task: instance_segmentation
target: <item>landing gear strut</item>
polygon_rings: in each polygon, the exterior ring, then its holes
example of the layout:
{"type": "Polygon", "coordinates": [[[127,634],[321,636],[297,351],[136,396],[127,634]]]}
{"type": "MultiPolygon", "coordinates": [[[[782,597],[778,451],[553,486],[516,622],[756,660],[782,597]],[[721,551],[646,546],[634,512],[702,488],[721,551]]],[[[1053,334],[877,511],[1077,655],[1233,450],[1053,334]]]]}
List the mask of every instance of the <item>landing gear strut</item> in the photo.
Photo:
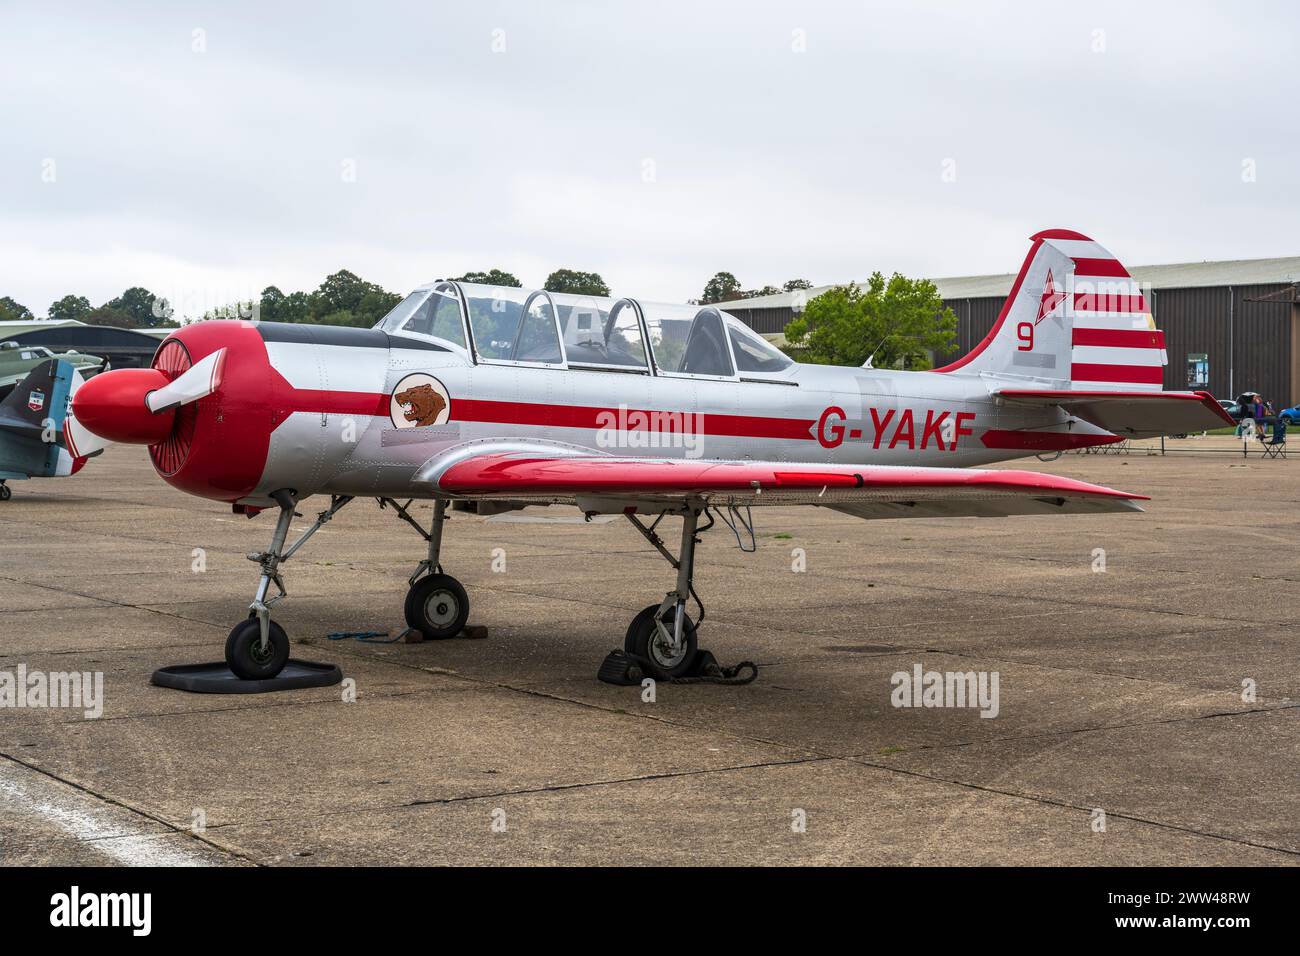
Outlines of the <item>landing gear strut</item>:
{"type": "Polygon", "coordinates": [[[440,640],[454,637],[462,632],[468,619],[470,605],[468,595],[458,580],[443,572],[440,563],[440,551],[447,506],[446,499],[435,499],[433,517],[429,531],[425,531],[407,509],[410,503],[405,506],[391,499],[380,499],[381,507],[392,507],[399,518],[414,528],[427,542],[428,552],[409,579],[409,588],[404,607],[406,621],[409,627],[420,632],[427,640],[440,640]]]}
{"type": "Polygon", "coordinates": [[[289,655],[289,641],[283,627],[271,620],[271,608],[288,595],[278,570],[311,536],[352,500],[354,496],[332,496],[330,508],[319,513],[315,521],[287,550],[285,544],[295,512],[296,499],[293,491],[282,489],[271,494],[280,511],[270,547],[266,552],[252,553],[246,556],[260,565],[261,573],[255,597],[250,606],[248,618],[235,626],[228,636],[225,650],[227,664],[237,677],[248,680],[265,680],[276,676],[284,667],[289,655]],[[268,597],[272,583],[279,593],[268,597]]]}
{"type": "Polygon", "coordinates": [[[668,551],[655,529],[664,514],[648,527],[632,514],[625,515],[633,525],[677,571],[676,587],[658,604],[643,609],[632,621],[625,636],[624,653],[642,663],[651,676],[661,679],[679,678],[692,672],[698,650],[697,629],[705,615],[704,608],[693,588],[694,549],[698,541],[697,532],[712,526],[712,521],[702,529],[697,528],[699,516],[704,507],[702,503],[688,502],[682,514],[683,524],[679,554],[676,558],[668,551]],[[694,600],[699,610],[699,622],[692,621],[686,611],[687,598],[694,600]]]}

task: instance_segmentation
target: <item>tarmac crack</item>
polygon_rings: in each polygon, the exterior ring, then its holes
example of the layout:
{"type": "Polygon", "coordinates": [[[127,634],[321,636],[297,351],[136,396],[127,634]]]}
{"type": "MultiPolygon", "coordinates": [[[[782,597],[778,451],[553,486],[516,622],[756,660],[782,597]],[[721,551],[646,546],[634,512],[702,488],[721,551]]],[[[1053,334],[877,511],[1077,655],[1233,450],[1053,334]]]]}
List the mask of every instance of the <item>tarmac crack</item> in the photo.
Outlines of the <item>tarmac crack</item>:
{"type": "MultiPolygon", "coordinates": [[[[520,788],[439,798],[424,798],[388,804],[377,804],[333,810],[324,810],[306,814],[295,812],[291,818],[295,820],[309,817],[315,819],[354,815],[358,813],[379,813],[433,806],[443,806],[524,796],[617,786],[622,785],[773,768],[779,768],[832,761],[840,758],[816,754],[782,760],[762,761],[718,767],[709,767],[678,771],[668,771],[544,786],[520,788]]],[[[234,820],[208,826],[207,830],[236,828],[277,822],[287,817],[265,817],[252,820],[234,820]]]]}
{"type": "MultiPolygon", "coordinates": [[[[999,795],[1047,806],[1051,806],[1090,815],[1095,808],[1041,795],[1028,794],[1016,791],[884,764],[861,757],[845,758],[861,765],[940,783],[956,786],[973,791],[999,795]]],[[[1105,809],[1107,818],[1120,819],[1195,836],[1284,854],[1290,857],[1300,858],[1300,850],[1292,848],[1206,830],[1119,810],[1105,809]]]]}
{"type": "MultiPolygon", "coordinates": [[[[989,737],[976,740],[957,741],[940,744],[923,744],[907,748],[908,752],[952,750],[989,744],[1010,743],[1042,739],[1063,738],[1083,734],[1101,733],[1119,730],[1128,730],[1195,721],[1282,713],[1300,708],[1300,703],[1289,703],[1271,707],[1260,707],[1236,711],[1226,711],[1133,721],[1129,722],[1063,729],[1034,734],[1023,734],[989,737]]],[[[849,755],[846,759],[866,758],[870,754],[849,755]]]]}
{"type": "MultiPolygon", "coordinates": [[[[132,609],[207,627],[220,627],[202,619],[192,618],[162,610],[155,606],[115,600],[110,598],[103,598],[68,588],[42,582],[27,581],[7,575],[0,575],[0,581],[37,587],[61,594],[79,597],[98,602],[98,607],[115,607],[132,609]]],[[[77,610],[84,608],[71,608],[77,610]]]]}

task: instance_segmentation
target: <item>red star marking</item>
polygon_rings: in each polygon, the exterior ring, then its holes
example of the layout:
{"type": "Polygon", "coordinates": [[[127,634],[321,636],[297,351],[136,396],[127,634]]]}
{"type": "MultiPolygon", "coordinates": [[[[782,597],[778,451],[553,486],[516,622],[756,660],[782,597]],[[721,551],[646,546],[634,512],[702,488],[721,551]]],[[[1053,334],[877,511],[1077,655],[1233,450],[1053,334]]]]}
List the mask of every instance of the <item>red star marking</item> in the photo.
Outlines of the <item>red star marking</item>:
{"type": "Polygon", "coordinates": [[[1047,274],[1045,287],[1041,297],[1039,309],[1035,322],[1035,326],[1052,313],[1065,297],[1064,292],[1058,292],[1055,287],[1051,270],[1049,269],[1047,274]]]}

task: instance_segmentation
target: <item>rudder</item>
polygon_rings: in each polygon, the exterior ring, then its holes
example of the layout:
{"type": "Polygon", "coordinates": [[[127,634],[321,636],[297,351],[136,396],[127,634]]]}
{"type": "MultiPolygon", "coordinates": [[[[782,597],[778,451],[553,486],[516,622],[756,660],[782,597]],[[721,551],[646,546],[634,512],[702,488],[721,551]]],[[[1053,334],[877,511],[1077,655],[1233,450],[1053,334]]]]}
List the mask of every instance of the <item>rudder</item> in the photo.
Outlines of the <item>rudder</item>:
{"type": "Polygon", "coordinates": [[[1031,237],[1032,245],[990,333],[968,355],[936,371],[948,373],[988,374],[1021,379],[1050,387],[1111,391],[1160,391],[1166,359],[1163,333],[1156,329],[1139,286],[1122,263],[1097,242],[1072,230],[1048,230],[1031,237]]]}

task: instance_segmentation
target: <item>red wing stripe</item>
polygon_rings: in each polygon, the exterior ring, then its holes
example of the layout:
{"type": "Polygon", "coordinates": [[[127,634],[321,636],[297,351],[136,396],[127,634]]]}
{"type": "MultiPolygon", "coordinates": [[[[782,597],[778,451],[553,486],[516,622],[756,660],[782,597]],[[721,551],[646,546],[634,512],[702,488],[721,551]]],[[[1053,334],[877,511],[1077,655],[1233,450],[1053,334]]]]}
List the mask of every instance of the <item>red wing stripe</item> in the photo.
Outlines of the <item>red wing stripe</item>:
{"type": "Polygon", "coordinates": [[[1013,398],[1029,398],[1049,400],[1073,400],[1104,399],[1108,400],[1131,399],[1168,401],[1172,400],[1217,402],[1205,392],[1183,392],[1165,391],[1154,393],[1143,391],[1126,392],[1120,391],[1104,391],[1076,389],[998,389],[997,395],[1013,398]]]}
{"type": "Polygon", "coordinates": [[[1098,329],[1073,327],[1072,344],[1078,346],[1090,346],[1159,349],[1166,348],[1163,331],[1098,329]]]}
{"type": "Polygon", "coordinates": [[[1140,384],[1152,384],[1159,385],[1163,383],[1163,368],[1159,366],[1143,366],[1073,363],[1071,377],[1074,381],[1098,381],[1140,384]]]}
{"type": "Polygon", "coordinates": [[[897,491],[898,500],[905,500],[908,492],[952,489],[1040,495],[1062,494],[1073,497],[1113,497],[1134,499],[1142,497],[1063,477],[1033,472],[870,466],[817,467],[801,470],[796,466],[751,462],[706,462],[675,460],[638,460],[595,458],[534,458],[494,455],[453,463],[438,481],[443,490],[458,494],[517,494],[534,496],[612,493],[648,494],[753,491],[757,487],[789,489],[862,488],[865,493],[897,491]]]}
{"type": "Polygon", "coordinates": [[[1074,259],[1076,278],[1083,276],[1129,277],[1129,273],[1119,260],[1081,257],[1074,259]]]}
{"type": "Polygon", "coordinates": [[[1147,311],[1143,295],[1114,294],[1103,292],[1075,292],[1073,302],[1074,311],[1113,313],[1142,313],[1147,311]]]}

